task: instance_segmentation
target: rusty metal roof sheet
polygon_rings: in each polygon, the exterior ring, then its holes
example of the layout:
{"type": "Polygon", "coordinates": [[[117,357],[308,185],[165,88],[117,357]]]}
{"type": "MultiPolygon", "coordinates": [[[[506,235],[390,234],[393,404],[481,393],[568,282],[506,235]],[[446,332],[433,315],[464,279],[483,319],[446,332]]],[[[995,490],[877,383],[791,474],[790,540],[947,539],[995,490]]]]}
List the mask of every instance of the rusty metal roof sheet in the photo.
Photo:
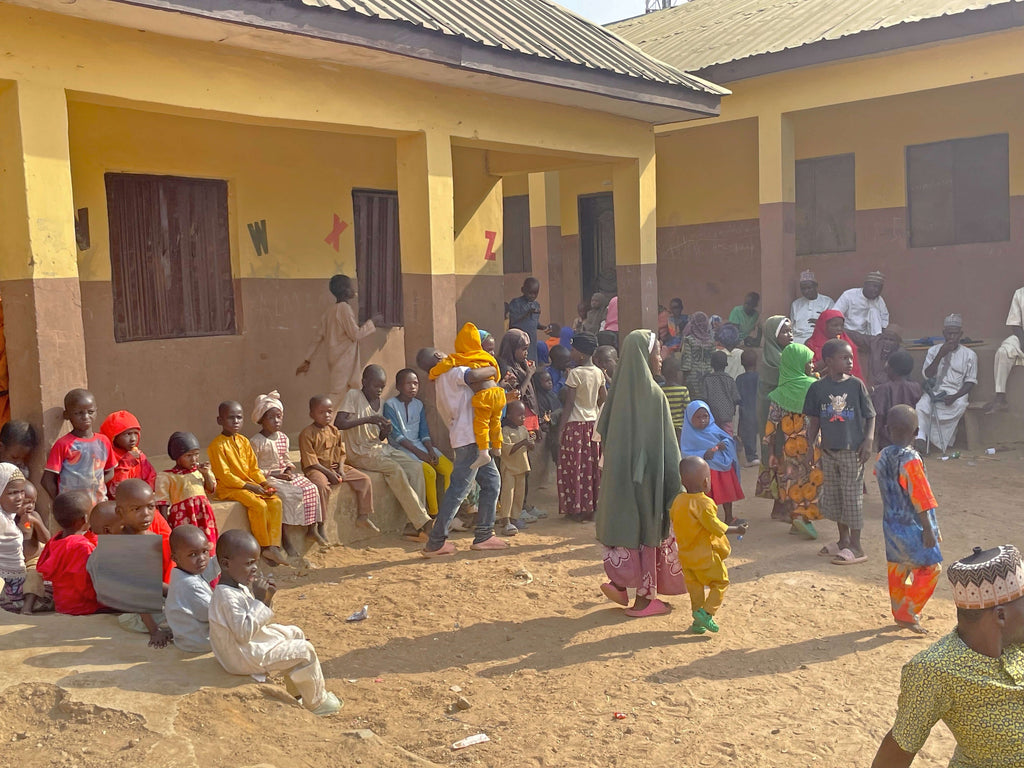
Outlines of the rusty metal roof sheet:
{"type": "Polygon", "coordinates": [[[827,40],[835,40],[865,32],[1002,5],[1022,5],[1021,0],[691,0],[677,7],[613,23],[609,28],[653,56],[687,71],[701,71],[708,67],[764,54],[776,53],[827,40]]]}
{"type": "Polygon", "coordinates": [[[686,87],[692,90],[717,95],[728,94],[727,90],[657,60],[612,32],[546,0],[285,0],[290,3],[299,2],[305,6],[323,8],[416,27],[493,48],[659,83],[686,87]]]}

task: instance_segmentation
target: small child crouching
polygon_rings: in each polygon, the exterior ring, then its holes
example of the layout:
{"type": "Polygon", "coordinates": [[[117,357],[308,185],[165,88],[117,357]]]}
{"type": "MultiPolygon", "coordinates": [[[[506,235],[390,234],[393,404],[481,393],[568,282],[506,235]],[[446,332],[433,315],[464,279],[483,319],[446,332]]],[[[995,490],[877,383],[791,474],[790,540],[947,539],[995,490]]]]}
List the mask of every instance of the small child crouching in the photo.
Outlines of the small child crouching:
{"type": "Polygon", "coordinates": [[[250,675],[261,681],[269,672],[282,672],[289,694],[301,699],[302,706],[318,715],[333,714],[341,709],[342,703],[334,694],[326,691],[320,664],[314,648],[298,627],[272,623],[273,613],[270,607],[276,588],[272,580],[257,575],[261,550],[259,544],[251,534],[235,529],[226,532],[220,537],[217,556],[222,572],[221,580],[214,592],[209,611],[210,639],[214,654],[221,665],[229,674],[250,675]]]}
{"type": "Polygon", "coordinates": [[[166,620],[173,634],[174,645],[182,651],[200,653],[211,651],[209,619],[209,611],[213,594],[213,590],[204,575],[210,560],[211,544],[202,530],[195,525],[186,524],[175,527],[170,536],[171,554],[176,566],[171,572],[164,612],[166,620]]]}
{"type": "Polygon", "coordinates": [[[720,628],[713,618],[723,603],[724,593],[729,585],[728,572],[723,561],[731,554],[731,548],[726,535],[731,534],[744,535],[748,524],[727,525],[718,519],[716,502],[707,495],[711,487],[711,476],[708,464],[698,456],[686,456],[680,463],[680,477],[685,490],[677,496],[670,510],[674,534],[678,545],[679,558],[691,603],[693,622],[689,632],[702,635],[705,631],[718,632],[720,628]]]}
{"type": "Polygon", "coordinates": [[[87,562],[96,546],[96,536],[89,529],[89,514],[92,507],[92,494],[83,490],[60,493],[53,502],[52,515],[62,530],[48,541],[38,559],[36,567],[40,576],[52,583],[53,599],[57,613],[73,615],[90,615],[102,609],[87,570],[87,562]]]}

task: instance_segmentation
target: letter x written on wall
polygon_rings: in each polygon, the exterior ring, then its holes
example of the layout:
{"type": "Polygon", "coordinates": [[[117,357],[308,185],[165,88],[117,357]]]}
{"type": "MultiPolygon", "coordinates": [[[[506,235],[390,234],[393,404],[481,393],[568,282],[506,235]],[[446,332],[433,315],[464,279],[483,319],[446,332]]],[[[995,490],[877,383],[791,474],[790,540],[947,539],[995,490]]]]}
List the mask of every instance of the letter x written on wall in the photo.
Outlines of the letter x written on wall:
{"type": "Polygon", "coordinates": [[[324,238],[324,242],[331,246],[336,252],[340,250],[340,239],[342,234],[349,225],[344,221],[335,213],[333,216],[333,224],[331,232],[324,238]]]}

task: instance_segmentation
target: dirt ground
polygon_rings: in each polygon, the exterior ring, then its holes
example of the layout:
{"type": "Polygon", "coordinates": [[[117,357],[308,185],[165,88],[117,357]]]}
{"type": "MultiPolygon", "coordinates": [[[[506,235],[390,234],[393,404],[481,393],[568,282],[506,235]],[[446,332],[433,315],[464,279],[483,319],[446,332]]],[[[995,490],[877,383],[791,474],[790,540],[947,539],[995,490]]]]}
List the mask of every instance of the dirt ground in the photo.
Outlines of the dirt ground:
{"type": "MultiPolygon", "coordinates": [[[[467,534],[456,534],[460,552],[447,561],[422,561],[413,545],[384,536],[371,547],[337,548],[313,556],[317,570],[279,573],[278,620],[300,625],[317,648],[330,688],[346,701],[341,714],[320,720],[294,705],[281,687],[223,674],[212,657],[148,649],[144,637],[120,630],[112,617],[0,616],[0,706],[6,726],[0,740],[0,766],[197,766],[516,766],[867,766],[894,715],[901,664],[954,625],[955,612],[945,577],[925,614],[930,639],[895,629],[889,612],[877,487],[869,482],[864,537],[869,563],[841,568],[816,555],[820,544],[797,540],[768,518],[769,502],[754,499],[739,503],[736,514],[751,520],[751,530],[732,550],[731,581],[716,636],[688,636],[688,598],[672,597],[673,615],[631,620],[598,592],[603,572],[592,524],[574,524],[553,516],[513,539],[511,551],[498,555],[471,553],[467,534]],[[454,741],[483,732],[491,742],[453,752],[454,741]],[[366,603],[369,619],[349,624],[343,619],[366,603]]],[[[947,561],[968,554],[973,545],[1024,544],[1018,501],[1024,490],[1024,453],[1012,451],[927,463],[936,493],[947,561]]],[[[914,766],[945,767],[953,750],[953,738],[940,723],[914,766]]],[[[535,501],[555,512],[551,488],[538,491],[535,501]]],[[[744,487],[751,493],[755,473],[745,472],[744,487]]]]}

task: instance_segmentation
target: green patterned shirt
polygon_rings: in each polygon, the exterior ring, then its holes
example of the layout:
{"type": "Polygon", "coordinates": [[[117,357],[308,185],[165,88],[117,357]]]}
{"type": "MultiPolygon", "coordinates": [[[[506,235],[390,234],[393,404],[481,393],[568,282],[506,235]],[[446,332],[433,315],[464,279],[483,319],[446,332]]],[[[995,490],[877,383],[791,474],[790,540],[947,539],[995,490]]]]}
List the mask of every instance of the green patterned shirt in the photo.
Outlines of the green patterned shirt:
{"type": "Polygon", "coordinates": [[[903,667],[898,709],[892,735],[897,744],[907,752],[916,753],[922,748],[935,722],[944,721],[958,742],[949,768],[1019,768],[1024,765],[1024,645],[1006,648],[1001,658],[993,658],[977,653],[968,647],[955,630],[918,654],[903,667]]]}

